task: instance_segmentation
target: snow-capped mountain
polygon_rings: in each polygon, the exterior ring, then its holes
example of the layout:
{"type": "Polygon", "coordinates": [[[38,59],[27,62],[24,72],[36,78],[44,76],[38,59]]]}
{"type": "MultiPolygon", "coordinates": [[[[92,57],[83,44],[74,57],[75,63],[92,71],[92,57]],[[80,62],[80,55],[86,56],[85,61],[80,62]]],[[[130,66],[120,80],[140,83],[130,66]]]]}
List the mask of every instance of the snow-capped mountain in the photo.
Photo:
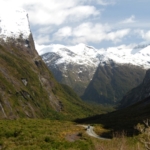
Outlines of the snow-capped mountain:
{"type": "MultiPolygon", "coordinates": [[[[99,63],[99,57],[98,57],[100,53],[94,48],[92,47],[86,46],[85,44],[81,44],[74,46],[66,46],[68,47],[61,45],[57,44],[57,45],[42,46],[37,45],[36,47],[40,55],[44,55],[45,53],[49,53],[49,56],[52,53],[58,54],[60,58],[56,60],[55,59],[55,64],[60,64],[64,63],[69,64],[75,63],[81,65],[86,65],[90,66],[97,67],[99,63]]],[[[48,58],[46,56],[42,58],[44,59],[44,60],[48,58]]],[[[47,60],[46,63],[50,63],[48,62],[52,60],[47,60]]]]}
{"type": "Polygon", "coordinates": [[[144,77],[146,71],[150,66],[150,45],[136,46],[127,46],[123,45],[118,47],[114,47],[103,49],[98,50],[93,47],[83,44],[79,44],[75,46],[65,46],[56,44],[58,45],[51,45],[45,46],[35,45],[38,52],[42,57],[42,58],[53,73],[57,80],[60,82],[68,85],[74,89],[78,95],[83,96],[85,100],[91,97],[87,94],[94,92],[94,96],[96,91],[101,91],[100,93],[98,92],[96,101],[99,101],[99,97],[103,101],[111,102],[110,101],[117,102],[118,98],[120,100],[127,91],[141,83],[144,77]],[[116,89],[119,89],[121,94],[117,95],[113,90],[114,86],[117,86],[116,89]],[[110,91],[106,91],[111,89],[112,96],[109,95],[110,91]],[[92,85],[92,89],[88,86],[92,85]],[[114,78],[115,75],[118,78],[114,78]],[[123,84],[126,87],[122,87],[123,84]],[[107,95],[109,96],[109,100],[108,99],[107,95]],[[107,85],[107,87],[104,86],[107,85]]]}
{"type": "Polygon", "coordinates": [[[26,11],[22,9],[15,9],[11,8],[13,9],[6,10],[8,9],[0,10],[0,38],[6,39],[7,37],[18,38],[21,34],[23,38],[26,39],[28,38],[31,32],[30,31],[29,23],[28,19],[28,15],[26,11]]]}
{"type": "Polygon", "coordinates": [[[111,60],[117,63],[122,64],[130,64],[142,67],[142,68],[146,69],[150,68],[150,45],[144,45],[146,46],[130,47],[124,46],[109,48],[103,51],[103,57],[104,55],[102,62],[101,60],[101,65],[104,62],[108,62],[106,61],[111,60]]]}
{"type": "Polygon", "coordinates": [[[82,95],[83,94],[85,89],[89,83],[92,79],[95,71],[99,63],[99,53],[97,53],[97,50],[92,47],[87,46],[84,44],[78,44],[80,45],[65,47],[67,46],[59,45],[52,45],[44,47],[45,46],[39,46],[37,45],[36,47],[39,53],[40,54],[47,65],[53,73],[57,80],[62,83],[66,84],[70,86],[80,95],[82,95]]]}
{"type": "Polygon", "coordinates": [[[56,44],[58,45],[52,45],[44,46],[36,45],[37,50],[39,54],[44,56],[43,58],[47,64],[48,63],[52,60],[47,58],[50,56],[53,52],[53,54],[57,54],[59,57],[56,61],[55,59],[55,64],[60,64],[64,63],[69,64],[73,64],[71,63],[86,65],[96,67],[99,65],[97,64],[101,64],[101,65],[109,63],[111,61],[113,61],[120,64],[130,64],[142,67],[145,69],[146,69],[150,68],[150,45],[136,47],[131,46],[127,46],[123,45],[118,47],[111,47],[107,49],[100,49],[100,50],[93,48],[95,47],[88,46],[84,44],[80,44],[75,46],[68,46],[60,45],[56,44]],[[48,55],[44,55],[45,54],[49,54],[48,55]]]}

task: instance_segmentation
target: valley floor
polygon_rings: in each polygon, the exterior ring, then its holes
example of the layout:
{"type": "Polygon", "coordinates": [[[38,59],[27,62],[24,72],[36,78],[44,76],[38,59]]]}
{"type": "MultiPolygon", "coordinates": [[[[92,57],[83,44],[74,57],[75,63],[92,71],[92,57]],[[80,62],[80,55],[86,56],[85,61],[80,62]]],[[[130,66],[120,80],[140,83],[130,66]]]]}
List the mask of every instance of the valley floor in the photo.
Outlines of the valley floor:
{"type": "MultiPolygon", "coordinates": [[[[111,140],[107,140],[99,139],[89,136],[86,132],[86,129],[81,126],[76,126],[78,125],[72,122],[64,121],[63,121],[43,119],[21,119],[17,120],[0,120],[0,149],[15,150],[50,150],[144,150],[144,149],[141,144],[138,140],[138,137],[126,137],[125,134],[115,134],[111,140]]],[[[101,125],[93,125],[94,127],[95,132],[100,135],[101,133],[106,132],[108,131],[104,129],[103,129],[101,125]]]]}

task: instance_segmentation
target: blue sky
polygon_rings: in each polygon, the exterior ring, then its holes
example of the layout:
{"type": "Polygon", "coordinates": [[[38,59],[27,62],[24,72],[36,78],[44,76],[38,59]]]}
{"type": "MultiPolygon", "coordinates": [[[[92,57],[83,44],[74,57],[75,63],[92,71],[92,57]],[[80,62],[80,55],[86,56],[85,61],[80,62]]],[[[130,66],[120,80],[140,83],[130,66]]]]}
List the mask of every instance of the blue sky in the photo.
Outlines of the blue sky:
{"type": "Polygon", "coordinates": [[[36,43],[44,45],[55,44],[71,45],[75,45],[80,43],[84,43],[95,47],[99,49],[104,47],[117,46],[124,44],[126,45],[144,43],[150,43],[150,10],[149,8],[150,4],[150,0],[86,0],[38,0],[1,0],[1,6],[5,4],[16,7],[22,7],[28,12],[29,16],[31,29],[36,43]]]}

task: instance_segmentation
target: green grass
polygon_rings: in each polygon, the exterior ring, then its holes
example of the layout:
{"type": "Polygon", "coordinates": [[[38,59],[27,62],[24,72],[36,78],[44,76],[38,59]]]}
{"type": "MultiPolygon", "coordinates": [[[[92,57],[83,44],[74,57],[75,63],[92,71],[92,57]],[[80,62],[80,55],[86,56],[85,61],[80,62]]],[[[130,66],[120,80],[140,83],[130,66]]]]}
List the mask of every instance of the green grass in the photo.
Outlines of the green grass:
{"type": "MultiPolygon", "coordinates": [[[[0,145],[2,149],[9,150],[49,150],[102,150],[122,150],[136,150],[144,150],[141,144],[138,140],[138,137],[134,137],[130,138],[127,137],[123,134],[117,134],[110,140],[101,140],[93,138],[89,136],[85,133],[85,129],[82,127],[78,126],[72,122],[65,121],[61,121],[41,119],[21,119],[17,120],[0,120],[0,145]],[[67,135],[73,135],[75,134],[79,137],[73,140],[75,141],[69,141],[67,137],[69,136],[67,135]]],[[[104,130],[101,126],[100,128],[99,125],[95,125],[96,128],[104,130]]]]}
{"type": "Polygon", "coordinates": [[[4,148],[2,149],[13,150],[20,150],[18,149],[27,150],[37,150],[37,149],[41,150],[45,150],[49,149],[54,150],[62,150],[66,149],[79,150],[91,149],[92,150],[92,142],[89,137],[85,136],[87,135],[82,134],[79,139],[73,142],[70,142],[66,140],[66,136],[69,134],[79,133],[81,129],[77,126],[70,122],[61,121],[47,120],[38,120],[23,119],[19,120],[12,120],[14,121],[8,120],[1,120],[0,123],[0,145],[4,148]]]}
{"type": "Polygon", "coordinates": [[[36,53],[35,49],[29,49],[21,45],[17,45],[14,40],[12,43],[10,38],[10,43],[2,43],[0,46],[0,101],[2,105],[4,111],[6,115],[2,112],[0,112],[0,118],[7,118],[12,119],[21,117],[38,118],[48,118],[61,120],[63,119],[68,120],[72,120],[76,118],[80,118],[87,117],[92,115],[101,113],[106,112],[104,108],[101,112],[101,107],[95,107],[85,103],[74,93],[72,89],[67,86],[59,84],[55,79],[52,74],[44,63],[39,56],[33,53],[36,53]],[[22,81],[22,78],[27,80],[28,84],[25,86],[22,81]]]}

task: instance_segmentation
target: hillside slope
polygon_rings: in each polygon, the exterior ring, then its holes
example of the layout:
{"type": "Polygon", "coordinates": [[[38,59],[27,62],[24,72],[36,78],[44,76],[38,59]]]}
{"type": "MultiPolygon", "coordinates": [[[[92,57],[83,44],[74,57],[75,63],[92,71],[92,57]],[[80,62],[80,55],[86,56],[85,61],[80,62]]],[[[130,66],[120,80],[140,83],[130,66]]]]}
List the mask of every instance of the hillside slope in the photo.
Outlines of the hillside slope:
{"type": "Polygon", "coordinates": [[[121,102],[121,105],[119,110],[103,115],[99,115],[83,119],[79,120],[77,120],[77,122],[84,123],[93,124],[91,123],[102,124],[104,125],[104,127],[111,129],[112,132],[117,131],[122,132],[122,131],[127,133],[129,135],[134,135],[138,132],[135,130],[135,126],[139,123],[142,123],[143,125],[143,121],[149,119],[150,109],[150,68],[146,73],[146,74],[142,83],[137,87],[129,91],[126,95],[121,102]]]}
{"type": "Polygon", "coordinates": [[[123,133],[127,135],[128,136],[132,136],[132,137],[139,133],[136,129],[137,124],[139,123],[143,124],[143,121],[149,119],[150,109],[150,96],[146,98],[145,99],[138,102],[133,105],[121,109],[116,111],[101,115],[98,115],[91,117],[76,120],[77,123],[88,124],[102,124],[104,128],[106,128],[110,130],[110,133],[109,133],[103,136],[113,136],[113,134],[118,133],[118,135],[123,133]]]}
{"type": "Polygon", "coordinates": [[[119,103],[125,94],[131,89],[135,87],[141,83],[143,78],[144,78],[145,72],[146,71],[142,68],[137,66],[124,64],[124,65],[117,64],[112,61],[110,61],[110,63],[103,66],[99,65],[99,66],[92,80],[85,91],[84,95],[82,97],[83,100],[93,102],[104,104],[111,104],[115,105],[119,103]]]}
{"type": "Polygon", "coordinates": [[[0,118],[16,118],[20,117],[41,118],[48,118],[46,117],[55,118],[59,118],[67,116],[68,118],[83,117],[89,115],[93,113],[92,109],[88,105],[83,103],[78,96],[75,96],[74,92],[68,87],[63,86],[58,83],[57,82],[47,67],[43,62],[36,52],[32,38],[30,34],[30,41],[28,41],[28,48],[26,45],[26,41],[23,39],[16,39],[16,40],[9,38],[6,42],[1,39],[0,46],[0,105],[0,118]]]}
{"type": "Polygon", "coordinates": [[[145,77],[143,81],[139,86],[134,88],[134,89],[131,90],[127,93],[126,94],[121,101],[120,108],[123,108],[129,106],[142,100],[150,96],[150,71],[149,69],[146,73],[145,77]]]}
{"type": "Polygon", "coordinates": [[[63,118],[72,119],[78,117],[83,117],[87,115],[91,115],[94,111],[87,104],[83,103],[79,97],[74,94],[72,90],[65,86],[60,85],[55,79],[35,49],[34,42],[30,29],[27,11],[20,9],[13,9],[13,8],[8,11],[4,9],[2,13],[0,13],[0,118],[5,118],[10,119],[23,117],[36,118],[52,118],[59,119],[63,118]]]}
{"type": "Polygon", "coordinates": [[[54,45],[47,47],[43,48],[41,52],[38,53],[41,54],[42,58],[46,64],[53,73],[58,82],[65,84],[71,87],[79,96],[83,95],[84,92],[87,86],[93,77],[99,62],[99,58],[95,58],[99,56],[99,55],[94,48],[87,46],[84,44],[80,44],[74,47],[66,47],[62,45],[54,45]],[[44,50],[44,52],[49,51],[46,53],[42,54],[44,50]]]}

